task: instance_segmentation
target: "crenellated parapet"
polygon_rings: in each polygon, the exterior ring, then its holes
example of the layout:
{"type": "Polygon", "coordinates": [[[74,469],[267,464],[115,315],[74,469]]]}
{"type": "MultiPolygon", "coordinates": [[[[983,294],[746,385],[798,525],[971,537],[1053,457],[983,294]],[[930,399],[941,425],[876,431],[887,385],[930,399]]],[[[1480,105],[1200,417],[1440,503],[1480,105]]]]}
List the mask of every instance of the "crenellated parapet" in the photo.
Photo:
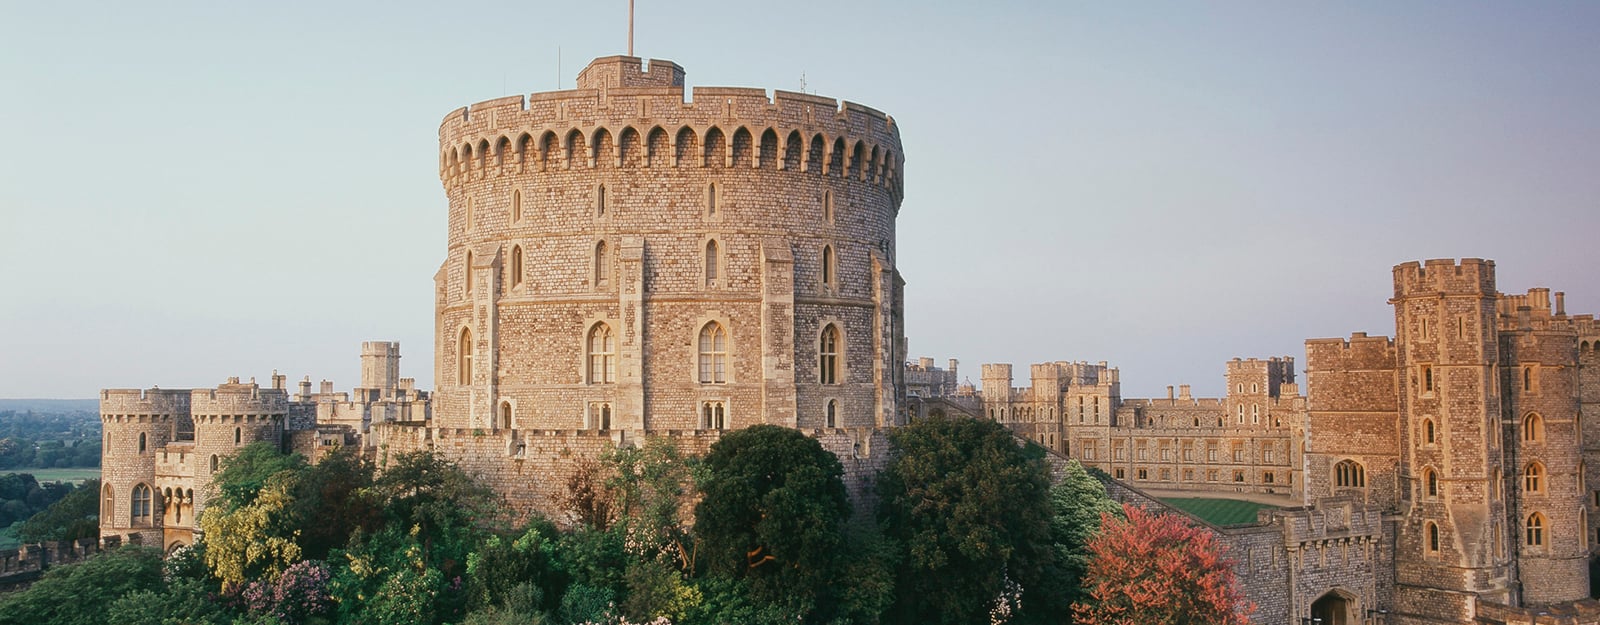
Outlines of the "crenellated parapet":
{"type": "Polygon", "coordinates": [[[807,94],[747,88],[695,87],[686,101],[681,69],[667,61],[651,61],[651,72],[676,71],[676,78],[655,81],[603,80],[598,76],[637,76],[640,58],[608,57],[595,60],[580,78],[578,89],[499,98],[460,108],[446,116],[440,128],[440,176],[447,188],[492,176],[558,170],[614,168],[741,168],[792,171],[859,182],[890,190],[897,207],[903,191],[903,154],[895,119],[870,107],[807,94]]]}
{"type": "Polygon", "coordinates": [[[1431,259],[1421,263],[1414,261],[1396,265],[1393,269],[1395,297],[1451,295],[1476,295],[1495,296],[1495,265],[1493,260],[1466,258],[1459,261],[1448,259],[1431,259]]]}

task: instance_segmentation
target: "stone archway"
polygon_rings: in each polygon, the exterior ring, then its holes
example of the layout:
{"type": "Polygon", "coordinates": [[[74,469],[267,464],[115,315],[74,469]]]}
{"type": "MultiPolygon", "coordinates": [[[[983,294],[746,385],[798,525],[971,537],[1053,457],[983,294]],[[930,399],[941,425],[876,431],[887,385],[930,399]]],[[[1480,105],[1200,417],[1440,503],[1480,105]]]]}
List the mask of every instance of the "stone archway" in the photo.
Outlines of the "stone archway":
{"type": "Polygon", "coordinates": [[[1361,622],[1358,617],[1359,600],[1340,591],[1335,590],[1327,593],[1313,603],[1311,607],[1312,623],[1319,625],[1359,625],[1361,622]]]}

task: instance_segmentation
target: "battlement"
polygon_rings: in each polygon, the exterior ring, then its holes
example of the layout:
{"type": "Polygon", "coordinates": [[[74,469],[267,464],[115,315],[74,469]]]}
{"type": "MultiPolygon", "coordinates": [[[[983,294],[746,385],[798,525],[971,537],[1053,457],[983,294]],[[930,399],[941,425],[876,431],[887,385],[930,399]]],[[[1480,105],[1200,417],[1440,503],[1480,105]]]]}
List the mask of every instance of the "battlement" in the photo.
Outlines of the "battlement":
{"type": "Polygon", "coordinates": [[[131,415],[136,416],[185,414],[189,412],[191,390],[169,390],[153,388],[151,389],[106,389],[101,391],[100,404],[100,412],[104,419],[114,415],[131,415]]]}
{"type": "Polygon", "coordinates": [[[493,170],[539,171],[605,167],[739,167],[798,171],[867,182],[900,195],[903,159],[898,130],[892,117],[867,106],[804,94],[738,87],[696,87],[686,102],[679,67],[667,61],[653,61],[649,72],[632,69],[638,58],[609,57],[597,60],[580,80],[579,89],[497,98],[455,110],[445,117],[440,128],[440,176],[446,187],[461,184],[493,170]]]}
{"type": "Polygon", "coordinates": [[[1411,296],[1470,295],[1492,296],[1496,294],[1494,264],[1492,260],[1468,258],[1458,262],[1450,259],[1432,259],[1421,263],[1414,261],[1396,265],[1393,269],[1395,299],[1411,296]]]}
{"type": "Polygon", "coordinates": [[[230,378],[229,381],[213,389],[194,389],[191,394],[191,413],[197,417],[216,415],[276,415],[285,414],[288,409],[288,395],[285,389],[263,389],[254,382],[240,383],[237,378],[230,378]]]}
{"type": "Polygon", "coordinates": [[[647,64],[639,57],[617,55],[594,59],[577,77],[578,89],[636,88],[645,87],[683,87],[685,72],[682,67],[670,61],[655,59],[650,59],[647,64]]]}

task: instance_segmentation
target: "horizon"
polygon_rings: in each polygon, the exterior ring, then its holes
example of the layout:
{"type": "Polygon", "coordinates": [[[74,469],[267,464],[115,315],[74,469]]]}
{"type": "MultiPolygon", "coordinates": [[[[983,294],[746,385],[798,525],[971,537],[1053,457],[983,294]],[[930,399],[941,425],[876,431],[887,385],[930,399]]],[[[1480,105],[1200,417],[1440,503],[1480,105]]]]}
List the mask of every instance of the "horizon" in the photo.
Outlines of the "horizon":
{"type": "MultiPolygon", "coordinates": [[[[1494,259],[1501,293],[1544,287],[1567,293],[1568,314],[1600,313],[1600,281],[1589,245],[1600,230],[1600,125],[1599,6],[1586,4],[1281,7],[1079,6],[1016,2],[989,7],[832,3],[782,19],[716,2],[638,3],[637,55],[681,64],[689,84],[806,92],[870,106],[896,118],[908,166],[895,261],[906,282],[907,358],[960,359],[966,379],[989,361],[1017,364],[1016,386],[1026,385],[1028,363],[1101,360],[1121,370],[1125,397],[1164,397],[1165,387],[1190,384],[1196,397],[1219,396],[1227,360],[1292,356],[1303,374],[1306,339],[1393,334],[1390,266],[1433,258],[1494,259]]],[[[498,97],[571,88],[579,68],[624,46],[627,2],[538,8],[502,2],[497,23],[415,2],[384,4],[381,10],[299,3],[238,7],[189,2],[85,11],[66,5],[7,6],[0,67],[17,81],[0,102],[15,148],[0,160],[0,262],[9,267],[0,315],[0,398],[91,399],[103,388],[208,388],[230,377],[332,380],[340,392],[356,386],[361,341],[400,341],[402,374],[433,390],[432,278],[444,256],[445,199],[438,182],[437,124],[450,110],[498,97]]]]}

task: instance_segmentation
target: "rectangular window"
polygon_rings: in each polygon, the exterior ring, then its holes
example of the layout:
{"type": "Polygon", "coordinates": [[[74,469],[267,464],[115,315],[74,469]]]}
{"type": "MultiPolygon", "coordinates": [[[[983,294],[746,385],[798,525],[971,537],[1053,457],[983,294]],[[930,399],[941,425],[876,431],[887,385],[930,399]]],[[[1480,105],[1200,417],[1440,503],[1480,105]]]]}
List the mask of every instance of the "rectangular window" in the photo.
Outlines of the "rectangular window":
{"type": "Polygon", "coordinates": [[[1193,447],[1185,447],[1183,450],[1183,460],[1187,462],[1193,462],[1193,447]]]}
{"type": "Polygon", "coordinates": [[[1208,449],[1207,453],[1207,457],[1209,462],[1217,462],[1218,458],[1218,450],[1214,447],[1208,449]]]}
{"type": "Polygon", "coordinates": [[[1234,473],[1234,482],[1241,483],[1245,482],[1245,473],[1241,470],[1236,470],[1234,473]]]}
{"type": "Polygon", "coordinates": [[[1207,470],[1207,481],[1214,482],[1218,481],[1218,477],[1219,473],[1217,470],[1207,470]]]}
{"type": "Polygon", "coordinates": [[[1421,379],[1422,389],[1424,393],[1431,393],[1435,390],[1434,375],[1431,365],[1420,365],[1420,371],[1419,376],[1421,379]]]}
{"type": "Polygon", "coordinates": [[[1269,464],[1274,462],[1274,453],[1272,449],[1265,449],[1263,452],[1263,462],[1269,464]]]}
{"type": "Polygon", "coordinates": [[[1125,473],[1124,469],[1119,468],[1115,469],[1115,479],[1125,479],[1125,473]]]}
{"type": "Polygon", "coordinates": [[[1141,468],[1137,470],[1137,475],[1139,480],[1148,480],[1148,474],[1147,469],[1141,468]]]}
{"type": "Polygon", "coordinates": [[[1269,484],[1274,483],[1275,479],[1274,473],[1269,471],[1263,474],[1263,482],[1269,484]]]}
{"type": "Polygon", "coordinates": [[[1191,469],[1186,469],[1183,473],[1183,481],[1194,481],[1194,471],[1191,469]]]}
{"type": "Polygon", "coordinates": [[[1137,448],[1136,453],[1136,458],[1139,460],[1147,460],[1148,456],[1147,448],[1141,446],[1137,448]]]}
{"type": "Polygon", "coordinates": [[[1160,450],[1160,457],[1163,462],[1171,460],[1171,449],[1163,446],[1160,450]]]}
{"type": "Polygon", "coordinates": [[[1160,470],[1160,479],[1163,481],[1170,481],[1171,477],[1170,470],[1165,468],[1160,470]]]}
{"type": "Polygon", "coordinates": [[[1244,462],[1244,450],[1241,448],[1235,448],[1233,451],[1233,462],[1240,463],[1244,462]]]}
{"type": "Polygon", "coordinates": [[[1125,449],[1121,446],[1116,446],[1113,451],[1113,456],[1115,460],[1123,460],[1125,456],[1125,449]]]}

